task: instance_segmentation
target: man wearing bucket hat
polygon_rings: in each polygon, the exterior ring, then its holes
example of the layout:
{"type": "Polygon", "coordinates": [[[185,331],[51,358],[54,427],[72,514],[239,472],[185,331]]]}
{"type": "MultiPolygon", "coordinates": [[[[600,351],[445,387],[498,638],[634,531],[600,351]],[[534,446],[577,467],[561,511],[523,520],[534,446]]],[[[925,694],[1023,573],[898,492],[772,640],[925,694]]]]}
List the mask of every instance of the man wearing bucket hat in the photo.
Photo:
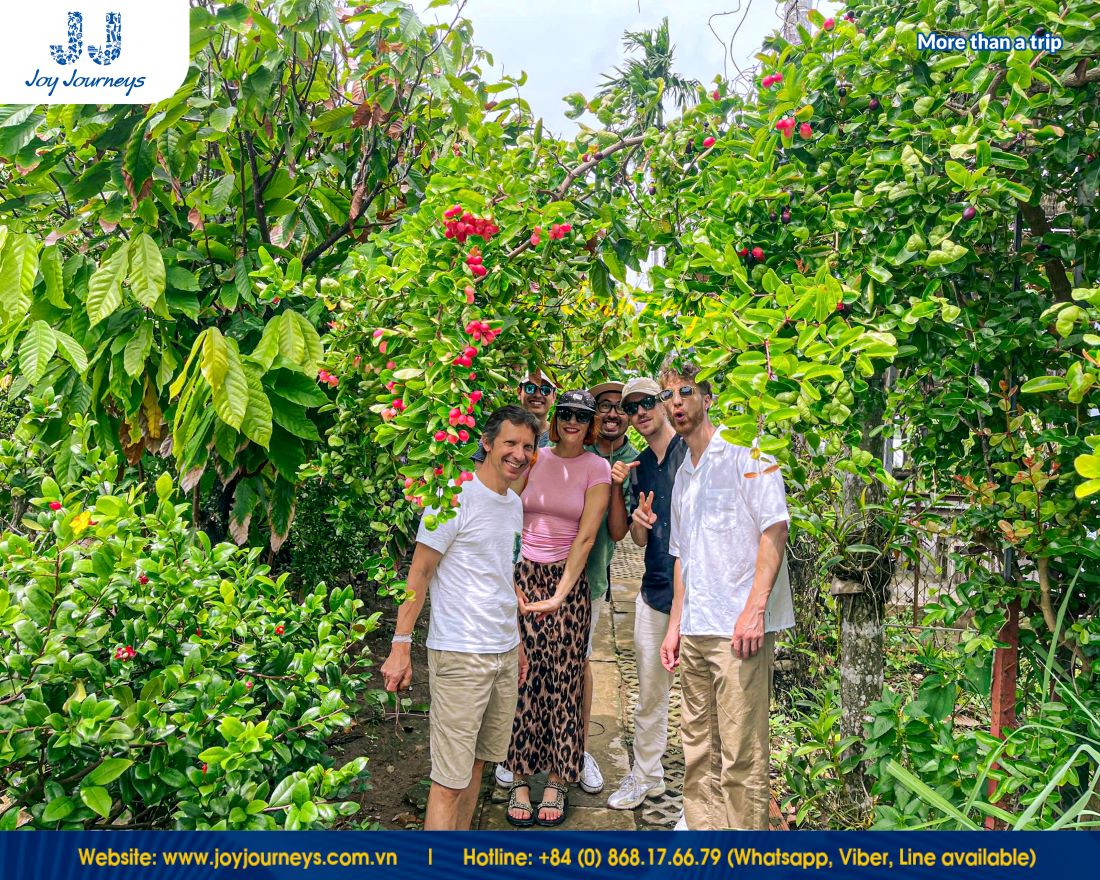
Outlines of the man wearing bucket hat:
{"type": "Polygon", "coordinates": [[[625,416],[649,445],[638,457],[631,484],[633,514],[629,531],[635,544],[645,549],[645,568],[635,606],[634,640],[639,689],[634,716],[633,767],[609,798],[608,806],[614,809],[635,809],[646,799],[659,797],[665,790],[662,760],[667,743],[669,696],[674,676],[662,666],[660,647],[666,633],[673,596],[673,558],[668,551],[671,499],[675,478],[687,448],[682,438],[675,432],[660,402],[661,385],[649,377],[637,377],[627,382],[621,393],[625,416]]]}

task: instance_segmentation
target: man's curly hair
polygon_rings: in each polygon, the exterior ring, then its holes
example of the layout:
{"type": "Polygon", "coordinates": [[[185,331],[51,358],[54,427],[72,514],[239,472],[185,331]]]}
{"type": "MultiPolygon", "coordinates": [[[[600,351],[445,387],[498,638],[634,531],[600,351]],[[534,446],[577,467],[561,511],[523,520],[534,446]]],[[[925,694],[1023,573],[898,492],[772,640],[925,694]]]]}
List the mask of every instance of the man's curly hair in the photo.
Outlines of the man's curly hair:
{"type": "Polygon", "coordinates": [[[683,357],[678,352],[672,352],[666,358],[662,365],[658,375],[658,381],[662,387],[667,387],[670,381],[674,381],[678,379],[685,379],[695,384],[707,397],[713,397],[712,387],[708,380],[701,380],[697,378],[702,369],[697,364],[683,357]]]}

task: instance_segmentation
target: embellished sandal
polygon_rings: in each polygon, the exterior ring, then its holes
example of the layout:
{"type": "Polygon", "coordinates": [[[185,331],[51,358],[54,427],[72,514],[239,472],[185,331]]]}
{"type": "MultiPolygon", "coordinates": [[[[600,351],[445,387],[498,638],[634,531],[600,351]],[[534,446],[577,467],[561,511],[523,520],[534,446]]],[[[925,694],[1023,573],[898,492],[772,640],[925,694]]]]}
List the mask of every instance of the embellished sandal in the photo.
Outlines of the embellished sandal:
{"type": "Polygon", "coordinates": [[[535,823],[535,811],[530,799],[530,786],[528,781],[514,780],[509,789],[509,799],[505,817],[509,824],[515,827],[532,827],[535,823]],[[522,788],[528,789],[529,795],[526,803],[520,801],[516,796],[516,791],[522,788]],[[517,818],[512,815],[512,809],[526,810],[529,815],[525,818],[517,818]]]}
{"type": "Polygon", "coordinates": [[[566,820],[568,813],[568,784],[547,781],[543,794],[543,799],[535,813],[537,825],[546,827],[552,827],[560,825],[566,820]],[[560,815],[554,819],[542,819],[536,812],[547,809],[560,811],[560,815]],[[552,800],[546,800],[546,793],[551,790],[557,792],[557,797],[552,800]]]}

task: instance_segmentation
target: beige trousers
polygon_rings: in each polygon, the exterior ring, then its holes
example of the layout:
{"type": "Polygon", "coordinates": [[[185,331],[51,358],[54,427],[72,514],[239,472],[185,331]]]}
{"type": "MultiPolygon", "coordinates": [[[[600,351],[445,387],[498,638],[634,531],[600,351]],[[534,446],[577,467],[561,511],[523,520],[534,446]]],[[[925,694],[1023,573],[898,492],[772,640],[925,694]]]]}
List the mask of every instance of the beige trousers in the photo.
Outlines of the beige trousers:
{"type": "Polygon", "coordinates": [[[682,692],[682,735],[686,765],[683,799],[686,824],[690,830],[767,830],[769,826],[769,708],[775,635],[768,633],[762,650],[746,661],[735,658],[729,637],[683,636],[680,649],[680,673],[682,692]]]}

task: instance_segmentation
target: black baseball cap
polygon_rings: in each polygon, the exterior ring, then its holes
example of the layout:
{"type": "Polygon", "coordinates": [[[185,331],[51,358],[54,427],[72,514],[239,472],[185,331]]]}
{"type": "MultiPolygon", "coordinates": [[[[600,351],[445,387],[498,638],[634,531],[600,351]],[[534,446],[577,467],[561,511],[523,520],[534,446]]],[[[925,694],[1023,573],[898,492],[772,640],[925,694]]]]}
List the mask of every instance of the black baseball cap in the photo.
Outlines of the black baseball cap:
{"type": "Polygon", "coordinates": [[[583,410],[592,413],[596,413],[596,400],[591,394],[584,390],[571,390],[565,392],[558,397],[556,404],[556,408],[570,408],[583,410]]]}

